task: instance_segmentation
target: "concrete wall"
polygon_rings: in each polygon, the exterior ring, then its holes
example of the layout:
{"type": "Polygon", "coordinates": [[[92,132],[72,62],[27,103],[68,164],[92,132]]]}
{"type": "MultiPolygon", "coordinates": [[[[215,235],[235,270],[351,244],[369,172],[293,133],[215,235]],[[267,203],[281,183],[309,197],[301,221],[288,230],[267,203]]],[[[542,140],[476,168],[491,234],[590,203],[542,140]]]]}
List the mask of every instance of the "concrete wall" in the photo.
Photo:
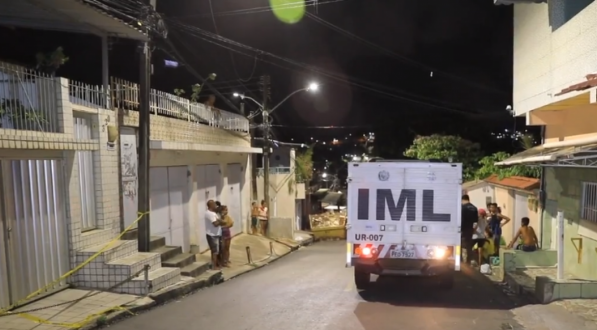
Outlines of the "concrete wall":
{"type": "Polygon", "coordinates": [[[495,201],[495,197],[494,188],[488,184],[482,183],[474,187],[467,189],[466,192],[469,196],[472,204],[476,206],[479,209],[487,209],[487,199],[489,198],[490,201],[493,202],[495,201]]]}
{"type": "MultiPolygon", "coordinates": [[[[270,176],[270,184],[269,191],[270,199],[269,204],[271,217],[296,219],[296,207],[297,191],[295,186],[292,191],[288,188],[288,183],[290,180],[291,174],[272,174],[270,176]]],[[[258,176],[257,180],[258,200],[260,201],[264,199],[264,176],[258,176]]]]}
{"type": "Polygon", "coordinates": [[[593,223],[580,219],[580,215],[582,195],[582,182],[597,182],[597,170],[591,169],[569,168],[560,168],[548,167],[546,171],[546,188],[547,198],[557,204],[554,208],[546,208],[543,218],[543,228],[549,228],[550,233],[556,229],[552,227],[552,217],[557,217],[557,211],[563,211],[565,219],[565,233],[564,242],[565,272],[582,279],[597,280],[597,229],[593,223]],[[582,255],[579,263],[577,248],[578,243],[577,239],[582,239],[582,255]]]}
{"type": "Polygon", "coordinates": [[[590,73],[597,72],[597,41],[597,2],[594,2],[554,32],[550,25],[548,4],[518,4],[514,6],[514,27],[513,82],[514,86],[513,90],[514,110],[518,116],[553,102],[571,96],[554,97],[554,95],[570,85],[584,81],[584,76],[590,73]]]}
{"type": "Polygon", "coordinates": [[[514,235],[514,215],[514,192],[508,189],[501,187],[495,187],[495,201],[501,209],[503,214],[513,220],[502,227],[502,236],[506,244],[510,242],[514,235]]]}

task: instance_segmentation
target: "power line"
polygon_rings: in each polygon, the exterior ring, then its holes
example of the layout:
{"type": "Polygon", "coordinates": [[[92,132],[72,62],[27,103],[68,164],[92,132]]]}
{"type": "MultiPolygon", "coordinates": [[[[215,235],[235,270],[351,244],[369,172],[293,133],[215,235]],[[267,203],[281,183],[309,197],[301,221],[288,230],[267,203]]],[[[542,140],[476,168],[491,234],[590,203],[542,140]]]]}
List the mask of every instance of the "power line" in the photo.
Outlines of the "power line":
{"type": "MultiPolygon", "coordinates": [[[[437,108],[453,112],[468,114],[476,112],[438,104],[424,101],[425,97],[417,96],[420,99],[415,99],[411,93],[410,97],[403,95],[408,93],[369,82],[356,78],[350,77],[350,79],[344,78],[340,75],[336,73],[329,72],[314,66],[299,62],[248,46],[240,43],[214,34],[196,27],[186,25],[175,21],[170,21],[180,29],[197,38],[221,47],[238,53],[246,56],[253,57],[251,55],[239,50],[222,44],[223,43],[238,47],[252,52],[270,57],[301,68],[301,69],[311,71],[341,83],[346,84],[389,97],[432,108],[437,108]],[[381,88],[392,91],[388,93],[381,88]]],[[[260,61],[274,65],[287,70],[297,71],[274,62],[259,58],[260,61]]],[[[440,102],[445,104],[447,102],[440,102]]]]}
{"type": "Polygon", "coordinates": [[[453,74],[442,71],[423,63],[399,54],[386,48],[372,42],[364,38],[358,36],[331,23],[317,16],[307,12],[306,16],[317,23],[333,30],[349,38],[365,44],[371,48],[391,57],[410,64],[421,69],[426,70],[434,77],[437,72],[444,76],[452,79],[472,86],[476,86],[482,89],[496,93],[505,94],[503,91],[477,83],[471,81],[453,74]]]}

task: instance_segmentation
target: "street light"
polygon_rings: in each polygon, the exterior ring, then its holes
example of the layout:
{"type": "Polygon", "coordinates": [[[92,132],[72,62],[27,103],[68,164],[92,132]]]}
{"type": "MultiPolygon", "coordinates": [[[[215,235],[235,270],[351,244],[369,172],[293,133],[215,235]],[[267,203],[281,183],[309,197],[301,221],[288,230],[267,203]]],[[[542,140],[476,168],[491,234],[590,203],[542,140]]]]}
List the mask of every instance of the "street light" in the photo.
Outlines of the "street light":
{"type": "MultiPolygon", "coordinates": [[[[319,84],[312,82],[307,87],[299,89],[291,93],[275,106],[271,109],[268,113],[272,112],[280,106],[291,97],[296,94],[303,91],[316,92],[319,88],[319,84]]],[[[252,101],[260,107],[260,109],[263,109],[263,105],[259,102],[256,100],[241,93],[234,92],[232,96],[242,99],[248,99],[252,101]]]]}

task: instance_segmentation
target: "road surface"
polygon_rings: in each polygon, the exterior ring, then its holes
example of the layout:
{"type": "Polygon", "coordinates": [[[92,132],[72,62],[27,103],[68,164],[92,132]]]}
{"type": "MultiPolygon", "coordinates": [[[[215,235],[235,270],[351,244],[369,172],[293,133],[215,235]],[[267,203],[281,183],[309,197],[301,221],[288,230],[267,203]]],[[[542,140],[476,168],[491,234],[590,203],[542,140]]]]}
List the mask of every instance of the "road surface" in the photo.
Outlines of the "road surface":
{"type": "Polygon", "coordinates": [[[358,293],[353,284],[353,269],[344,267],[345,254],[345,242],[322,242],[300,250],[263,268],[241,276],[217,286],[200,291],[179,301],[170,303],[111,326],[109,330],[162,330],[166,329],[265,330],[437,330],[495,330],[525,329],[513,320],[514,303],[485,277],[471,270],[466,270],[458,276],[455,287],[452,291],[439,292],[432,281],[426,280],[402,279],[381,279],[370,292],[358,293]]]}

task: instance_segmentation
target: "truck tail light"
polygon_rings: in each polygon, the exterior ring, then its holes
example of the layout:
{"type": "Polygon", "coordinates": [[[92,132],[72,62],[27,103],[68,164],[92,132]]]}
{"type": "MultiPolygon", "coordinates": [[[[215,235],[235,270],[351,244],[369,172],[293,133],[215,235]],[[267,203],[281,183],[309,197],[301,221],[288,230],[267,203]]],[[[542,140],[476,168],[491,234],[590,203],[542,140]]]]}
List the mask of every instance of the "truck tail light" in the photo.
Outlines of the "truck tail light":
{"type": "Polygon", "coordinates": [[[355,254],[362,258],[371,258],[377,255],[378,251],[376,248],[370,245],[364,245],[362,246],[355,246],[355,254]]]}

